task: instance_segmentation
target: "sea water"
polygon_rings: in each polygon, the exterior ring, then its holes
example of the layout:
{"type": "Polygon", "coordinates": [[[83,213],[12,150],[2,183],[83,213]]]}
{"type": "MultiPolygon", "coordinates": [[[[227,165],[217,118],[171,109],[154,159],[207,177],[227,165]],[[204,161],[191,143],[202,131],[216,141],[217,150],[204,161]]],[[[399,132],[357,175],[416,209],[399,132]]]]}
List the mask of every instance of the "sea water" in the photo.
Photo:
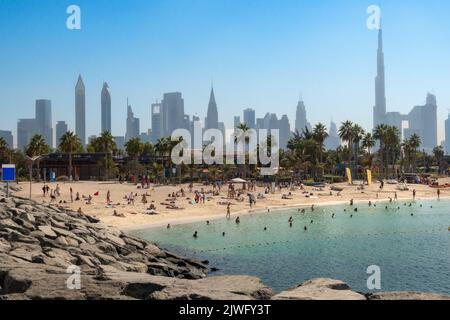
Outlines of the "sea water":
{"type": "Polygon", "coordinates": [[[201,260],[209,260],[210,266],[220,269],[210,275],[222,275],[243,274],[257,276],[267,285],[277,291],[294,287],[306,280],[319,277],[326,277],[342,280],[347,283],[355,290],[362,292],[375,292],[367,288],[368,267],[374,265],[379,266],[381,273],[381,291],[420,291],[450,294],[450,201],[418,201],[412,202],[378,203],[370,208],[367,203],[350,206],[328,206],[311,208],[306,206],[304,212],[293,209],[240,216],[240,224],[235,223],[235,216],[230,220],[225,219],[211,220],[208,226],[205,221],[181,225],[175,225],[170,228],[154,228],[136,231],[134,234],[179,254],[201,260]],[[291,227],[288,220],[292,215],[293,222],[291,227]],[[192,237],[195,231],[199,232],[197,238],[192,237]]]}

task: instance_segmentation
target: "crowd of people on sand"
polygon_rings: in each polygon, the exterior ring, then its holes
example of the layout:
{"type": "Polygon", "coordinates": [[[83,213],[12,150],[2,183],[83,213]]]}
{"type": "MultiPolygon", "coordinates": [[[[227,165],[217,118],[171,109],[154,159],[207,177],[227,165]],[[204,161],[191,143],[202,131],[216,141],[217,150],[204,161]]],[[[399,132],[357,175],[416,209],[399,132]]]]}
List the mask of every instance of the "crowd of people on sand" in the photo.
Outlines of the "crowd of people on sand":
{"type": "MultiPolygon", "coordinates": [[[[228,183],[227,200],[218,202],[219,205],[226,205],[226,219],[231,219],[231,206],[235,204],[230,201],[244,202],[245,196],[247,196],[250,209],[255,206],[257,200],[261,200],[266,198],[268,194],[274,194],[274,184],[268,184],[262,185],[265,191],[257,193],[256,182],[252,181],[242,183],[228,183]]],[[[188,200],[188,204],[195,205],[204,204],[208,201],[212,200],[214,196],[219,196],[223,185],[223,182],[215,182],[208,185],[213,187],[207,190],[203,187],[195,191],[193,183],[189,183],[188,191],[193,197],[186,197],[186,191],[182,188],[169,194],[165,200],[159,204],[167,209],[174,210],[180,210],[184,209],[179,202],[179,199],[188,200]]],[[[149,204],[144,213],[152,215],[158,214],[154,201],[149,200],[150,196],[147,190],[139,195],[137,192],[131,192],[123,196],[124,203],[114,203],[112,199],[110,189],[106,193],[106,208],[110,208],[115,209],[112,216],[121,217],[125,217],[125,214],[117,212],[116,207],[120,205],[134,206],[136,201],[140,198],[140,202],[146,206],[149,204]]],[[[295,184],[291,183],[284,182],[275,184],[275,187],[280,191],[282,200],[291,200],[295,198],[293,191],[299,191],[301,196],[314,199],[319,197],[325,188],[321,185],[307,189],[304,184],[300,182],[295,184]]],[[[42,186],[42,194],[44,198],[49,197],[51,202],[57,202],[62,197],[60,185],[58,183],[53,190],[47,183],[42,186]]],[[[69,193],[69,198],[71,203],[79,201],[84,201],[87,206],[93,203],[93,196],[90,194],[86,195],[76,192],[76,194],[70,186],[69,193]]],[[[149,176],[144,175],[137,177],[141,183],[135,182],[136,187],[143,190],[151,187],[149,176]]],[[[394,191],[392,195],[387,197],[390,203],[399,201],[397,191],[394,191]]],[[[331,186],[329,191],[331,196],[336,191],[336,196],[340,196],[343,188],[335,188],[331,186]]],[[[376,198],[379,199],[379,193],[384,191],[385,184],[383,180],[380,180],[380,185],[376,194],[376,198]]],[[[412,198],[415,202],[417,193],[415,188],[412,191],[412,198]]],[[[441,190],[437,188],[437,198],[440,200],[441,190]]],[[[357,190],[364,192],[364,186],[357,186],[357,190]]],[[[354,213],[358,212],[358,208],[355,207],[350,217],[352,218],[354,213]]],[[[369,207],[376,206],[372,201],[368,201],[369,207]]],[[[292,227],[294,219],[290,219],[288,224],[292,227]]],[[[62,199],[58,202],[61,204],[67,203],[67,201],[62,199]]],[[[354,199],[350,199],[350,206],[354,206],[354,199]]],[[[92,195],[99,196],[99,190],[92,195]]],[[[235,223],[240,224],[239,216],[235,223]]],[[[314,205],[311,205],[311,211],[314,211],[314,205]]],[[[302,214],[306,209],[301,209],[302,214]]],[[[333,212],[332,218],[336,217],[333,212]]],[[[270,212],[269,207],[266,211],[270,212]]],[[[305,225],[305,232],[307,228],[305,225]]]]}

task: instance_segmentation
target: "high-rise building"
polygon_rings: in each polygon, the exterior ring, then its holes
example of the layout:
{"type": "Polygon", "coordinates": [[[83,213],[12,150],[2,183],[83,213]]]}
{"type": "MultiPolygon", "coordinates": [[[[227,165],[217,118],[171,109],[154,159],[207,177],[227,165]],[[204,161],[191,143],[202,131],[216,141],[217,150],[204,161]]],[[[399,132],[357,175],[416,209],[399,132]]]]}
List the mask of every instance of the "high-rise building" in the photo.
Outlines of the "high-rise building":
{"type": "Polygon", "coordinates": [[[301,134],[305,129],[306,128],[311,131],[311,126],[307,120],[306,109],[304,102],[300,99],[297,105],[296,114],[295,126],[295,130],[299,132],[301,134]]]}
{"type": "Polygon", "coordinates": [[[47,144],[51,147],[53,147],[53,138],[52,119],[51,100],[41,99],[36,101],[35,110],[35,128],[37,133],[43,136],[47,144]]]}
{"type": "Polygon", "coordinates": [[[175,92],[171,93],[165,93],[163,99],[161,103],[161,132],[162,136],[166,137],[171,136],[173,131],[176,129],[185,128],[184,107],[184,101],[180,92],[175,92]]]}
{"type": "Polygon", "coordinates": [[[218,114],[217,105],[215,99],[214,90],[212,86],[211,89],[210,95],[207,112],[207,116],[205,120],[205,129],[218,129],[218,114]]]}
{"type": "Polygon", "coordinates": [[[109,89],[107,82],[104,82],[103,87],[101,93],[101,131],[104,132],[104,131],[111,132],[111,97],[109,89]]]}
{"type": "Polygon", "coordinates": [[[129,140],[140,136],[140,122],[139,118],[134,117],[134,113],[133,113],[131,105],[128,104],[128,99],[127,102],[127,113],[126,128],[125,143],[129,141],[129,140]]]}
{"type": "Polygon", "coordinates": [[[151,141],[154,143],[159,139],[162,137],[161,132],[161,104],[157,102],[151,105],[151,114],[152,128],[151,141]]]}
{"type": "Polygon", "coordinates": [[[83,146],[86,144],[86,135],[85,102],[85,87],[81,75],[79,75],[77,83],[75,87],[75,133],[79,138],[83,146]]]}
{"type": "Polygon", "coordinates": [[[234,116],[234,128],[238,127],[241,123],[241,119],[240,116],[234,116]]]}
{"type": "Polygon", "coordinates": [[[58,121],[56,125],[56,140],[55,147],[58,148],[59,146],[60,140],[63,135],[68,131],[68,127],[66,122],[64,121],[58,121]]]}
{"type": "Polygon", "coordinates": [[[450,112],[446,121],[445,119],[445,145],[444,150],[445,148],[445,153],[446,155],[450,155],[450,112]]]}
{"type": "Polygon", "coordinates": [[[248,108],[243,111],[243,115],[244,123],[248,128],[254,129],[256,128],[255,115],[255,110],[250,108],[248,108]]]}
{"type": "Polygon", "coordinates": [[[279,142],[278,147],[281,149],[285,149],[287,146],[287,144],[291,137],[291,132],[289,119],[288,119],[287,115],[283,115],[279,121],[279,126],[278,124],[279,130],[279,142]]]}
{"type": "Polygon", "coordinates": [[[383,49],[382,28],[379,29],[378,38],[377,63],[377,75],[375,79],[375,105],[373,109],[373,127],[375,128],[377,125],[385,123],[386,109],[385,81],[385,73],[384,54],[383,49]]]}
{"type": "Polygon", "coordinates": [[[412,109],[408,115],[409,128],[404,130],[405,139],[407,139],[414,134],[416,134],[420,137],[422,142],[421,146],[427,153],[431,153],[433,149],[437,146],[437,105],[436,98],[433,94],[428,94],[426,100],[426,104],[423,106],[416,106],[412,109]]]}
{"type": "Polygon", "coordinates": [[[123,136],[116,136],[115,135],[114,140],[116,144],[117,149],[122,150],[124,150],[125,146],[125,137],[123,136]]]}
{"type": "Polygon", "coordinates": [[[12,149],[14,148],[13,143],[13,136],[11,131],[0,130],[0,138],[3,138],[6,143],[7,143],[9,148],[12,149]]]}
{"type": "Polygon", "coordinates": [[[328,136],[325,141],[325,148],[328,150],[334,150],[338,148],[341,143],[340,137],[339,137],[337,128],[336,124],[332,121],[331,120],[330,125],[328,136]]]}
{"type": "Polygon", "coordinates": [[[36,132],[36,121],[33,117],[33,119],[19,119],[17,125],[17,139],[18,149],[23,150],[25,149],[32,137],[36,132]]]}

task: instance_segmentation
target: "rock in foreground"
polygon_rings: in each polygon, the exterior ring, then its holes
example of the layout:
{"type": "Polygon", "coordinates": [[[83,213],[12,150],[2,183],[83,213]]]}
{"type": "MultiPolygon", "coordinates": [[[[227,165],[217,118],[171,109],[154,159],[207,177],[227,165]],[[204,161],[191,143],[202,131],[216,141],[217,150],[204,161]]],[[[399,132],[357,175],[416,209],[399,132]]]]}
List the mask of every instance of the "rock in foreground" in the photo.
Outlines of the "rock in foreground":
{"type": "Polygon", "coordinates": [[[273,297],[274,300],[366,300],[366,296],[355,292],[345,283],[339,280],[324,278],[319,278],[304,282],[296,288],[284,291],[278,294],[273,297]]]}

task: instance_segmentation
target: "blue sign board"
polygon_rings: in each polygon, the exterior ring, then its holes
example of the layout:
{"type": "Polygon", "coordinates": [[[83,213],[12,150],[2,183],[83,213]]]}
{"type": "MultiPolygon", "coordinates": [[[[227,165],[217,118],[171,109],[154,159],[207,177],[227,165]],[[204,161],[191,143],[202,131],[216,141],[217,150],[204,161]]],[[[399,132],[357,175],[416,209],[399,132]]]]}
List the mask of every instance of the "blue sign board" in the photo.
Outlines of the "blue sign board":
{"type": "Polygon", "coordinates": [[[15,165],[13,164],[5,164],[3,165],[2,166],[2,181],[7,182],[12,182],[16,180],[15,177],[15,165]]]}

